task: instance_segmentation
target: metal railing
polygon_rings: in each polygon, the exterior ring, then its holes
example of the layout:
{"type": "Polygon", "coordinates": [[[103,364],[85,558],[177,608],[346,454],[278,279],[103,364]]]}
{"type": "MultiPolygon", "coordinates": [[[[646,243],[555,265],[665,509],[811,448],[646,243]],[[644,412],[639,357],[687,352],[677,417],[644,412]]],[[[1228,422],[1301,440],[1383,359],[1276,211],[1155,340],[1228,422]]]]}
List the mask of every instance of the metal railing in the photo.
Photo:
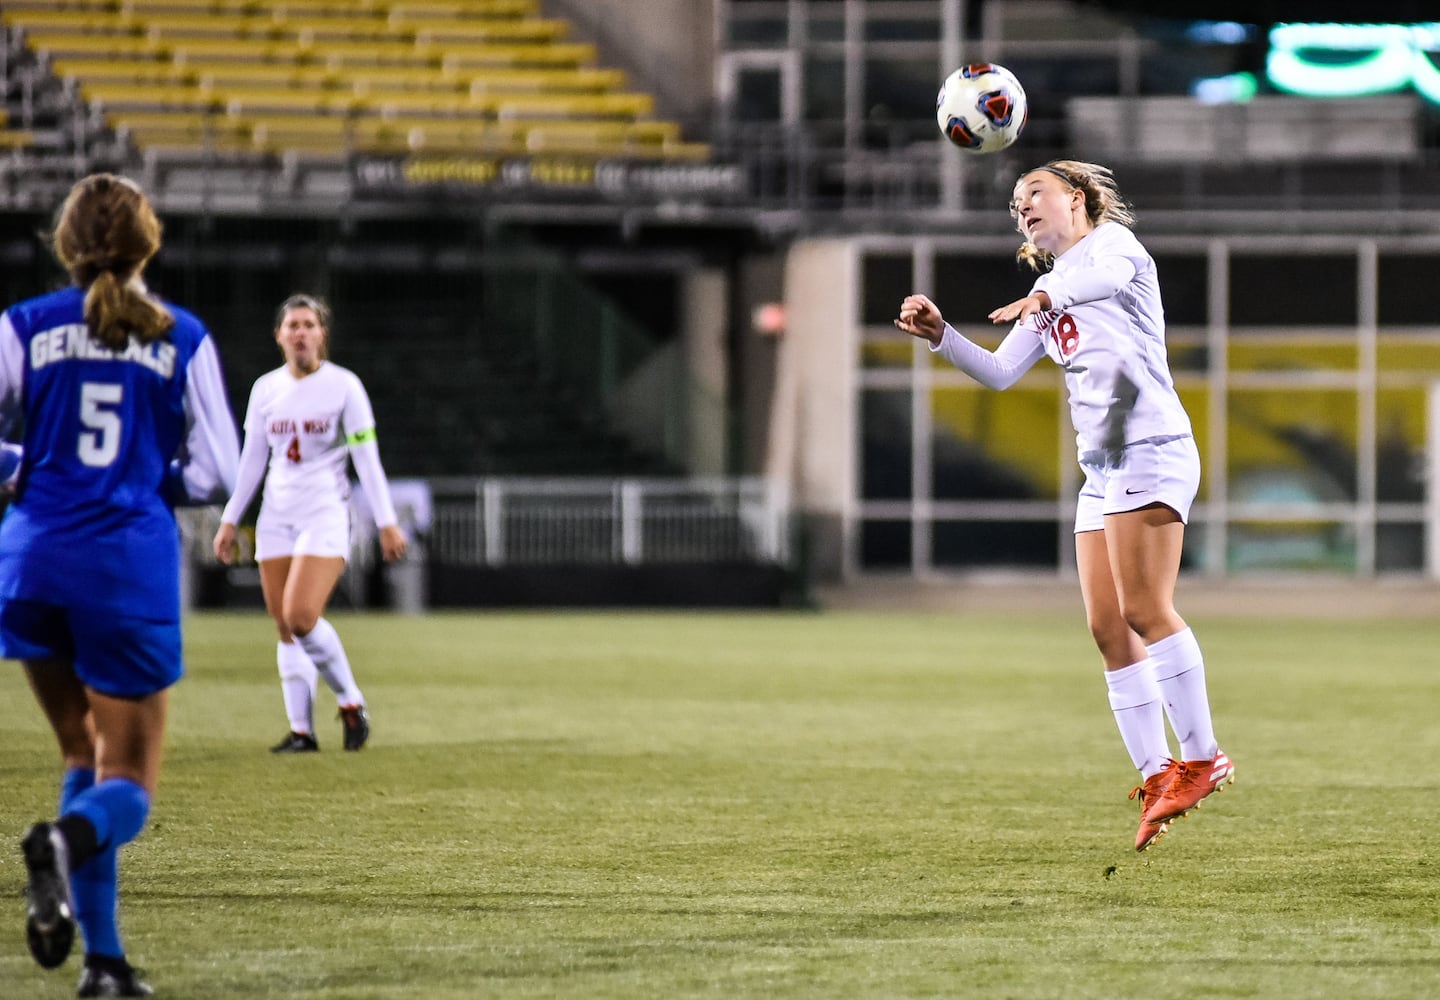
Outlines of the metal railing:
{"type": "Polygon", "coordinates": [[[758,477],[686,479],[545,479],[489,478],[473,480],[432,479],[433,513],[427,544],[430,559],[446,564],[466,566],[633,565],[731,563],[790,564],[790,501],[781,486],[758,477]]]}
{"type": "MultiPolygon", "coordinates": [[[[410,480],[396,494],[402,526],[420,541],[409,558],[456,566],[679,565],[738,563],[789,566],[792,560],[790,499],[784,485],[759,477],[722,478],[527,478],[491,477],[410,480]]],[[[220,512],[218,507],[184,509],[178,513],[188,561],[197,566],[216,566],[211,546],[220,512]]],[[[352,514],[352,563],[363,568],[372,562],[374,532],[367,512],[357,508],[352,514]]],[[[253,561],[252,533],[247,528],[239,533],[239,565],[253,561]]]]}

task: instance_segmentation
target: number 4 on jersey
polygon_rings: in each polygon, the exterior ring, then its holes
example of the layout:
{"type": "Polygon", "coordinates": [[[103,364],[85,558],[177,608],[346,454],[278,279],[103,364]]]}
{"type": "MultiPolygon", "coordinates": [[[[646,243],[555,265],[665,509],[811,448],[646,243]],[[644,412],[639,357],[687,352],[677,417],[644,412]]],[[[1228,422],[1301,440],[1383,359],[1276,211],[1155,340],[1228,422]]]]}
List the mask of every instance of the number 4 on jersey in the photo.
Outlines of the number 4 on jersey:
{"type": "Polygon", "coordinates": [[[292,439],[287,448],[285,454],[287,459],[294,463],[299,463],[302,459],[298,434],[292,437],[292,439]]]}

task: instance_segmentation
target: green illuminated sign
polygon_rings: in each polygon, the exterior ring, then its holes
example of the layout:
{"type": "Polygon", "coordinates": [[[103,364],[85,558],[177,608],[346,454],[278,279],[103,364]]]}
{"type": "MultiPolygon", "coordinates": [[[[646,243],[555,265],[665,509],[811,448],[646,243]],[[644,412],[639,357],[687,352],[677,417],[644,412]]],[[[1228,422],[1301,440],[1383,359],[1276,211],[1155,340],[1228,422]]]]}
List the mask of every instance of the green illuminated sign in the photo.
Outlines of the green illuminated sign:
{"type": "Polygon", "coordinates": [[[1281,24],[1272,28],[1266,68],[1269,81],[1278,89],[1305,96],[1326,97],[1363,96],[1397,92],[1412,86],[1429,101],[1440,103],[1440,73],[1428,53],[1440,51],[1440,22],[1408,25],[1366,24],[1281,24]]]}

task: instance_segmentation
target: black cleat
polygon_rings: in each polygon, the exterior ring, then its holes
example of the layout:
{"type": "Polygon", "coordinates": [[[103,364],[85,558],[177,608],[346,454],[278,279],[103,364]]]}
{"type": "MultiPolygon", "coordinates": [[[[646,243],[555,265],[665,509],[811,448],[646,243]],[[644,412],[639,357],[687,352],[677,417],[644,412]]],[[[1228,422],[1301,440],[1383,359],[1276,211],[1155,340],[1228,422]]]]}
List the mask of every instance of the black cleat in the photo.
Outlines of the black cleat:
{"type": "Polygon", "coordinates": [[[154,997],[154,990],[139,977],[140,973],[123,959],[105,959],[102,964],[91,964],[88,958],[78,984],[77,997],[83,998],[98,997],[154,997]]]}
{"type": "Polygon", "coordinates": [[[318,742],[312,735],[293,732],[289,732],[285,738],[270,749],[272,753],[280,753],[289,754],[319,752],[318,742]]]}
{"type": "Polygon", "coordinates": [[[370,727],[368,713],[364,705],[341,707],[339,714],[343,723],[344,735],[344,750],[349,751],[357,751],[365,745],[370,735],[370,727]]]}
{"type": "Polygon", "coordinates": [[[38,823],[33,826],[20,844],[28,872],[27,894],[27,939],[32,956],[42,968],[53,969],[64,963],[71,950],[75,933],[74,908],[69,886],[68,848],[62,834],[52,823],[38,823]]]}

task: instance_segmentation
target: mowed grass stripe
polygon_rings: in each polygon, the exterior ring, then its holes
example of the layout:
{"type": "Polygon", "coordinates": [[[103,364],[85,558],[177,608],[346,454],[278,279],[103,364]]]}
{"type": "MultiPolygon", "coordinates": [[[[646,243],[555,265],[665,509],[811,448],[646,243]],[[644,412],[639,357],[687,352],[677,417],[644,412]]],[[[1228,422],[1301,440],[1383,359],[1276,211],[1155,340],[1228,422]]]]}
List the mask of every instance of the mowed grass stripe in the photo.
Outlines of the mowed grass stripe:
{"type": "MultiPolygon", "coordinates": [[[[264,751],[284,730],[269,624],[258,613],[197,614],[187,628],[188,677],[174,693],[169,758],[151,828],[125,852],[123,925],[134,959],[166,997],[288,997],[312,1000],[479,997],[1155,997],[1424,997],[1440,995],[1435,844],[1434,707],[1439,686],[1430,621],[1197,620],[1221,735],[1239,778],[1143,857],[1130,850],[1136,814],[1124,797],[1135,780],[1109,713],[1097,657],[1075,615],[525,613],[334,616],[374,712],[374,743],[360,754],[342,754],[332,695],[321,689],[319,755],[279,759],[264,751]]],[[[52,807],[57,777],[51,740],[16,668],[1,673],[0,776],[9,842],[52,807]]],[[[0,893],[12,900],[12,944],[0,949],[0,997],[72,997],[77,966],[45,974],[25,954],[19,853],[0,851],[0,893]]]]}

